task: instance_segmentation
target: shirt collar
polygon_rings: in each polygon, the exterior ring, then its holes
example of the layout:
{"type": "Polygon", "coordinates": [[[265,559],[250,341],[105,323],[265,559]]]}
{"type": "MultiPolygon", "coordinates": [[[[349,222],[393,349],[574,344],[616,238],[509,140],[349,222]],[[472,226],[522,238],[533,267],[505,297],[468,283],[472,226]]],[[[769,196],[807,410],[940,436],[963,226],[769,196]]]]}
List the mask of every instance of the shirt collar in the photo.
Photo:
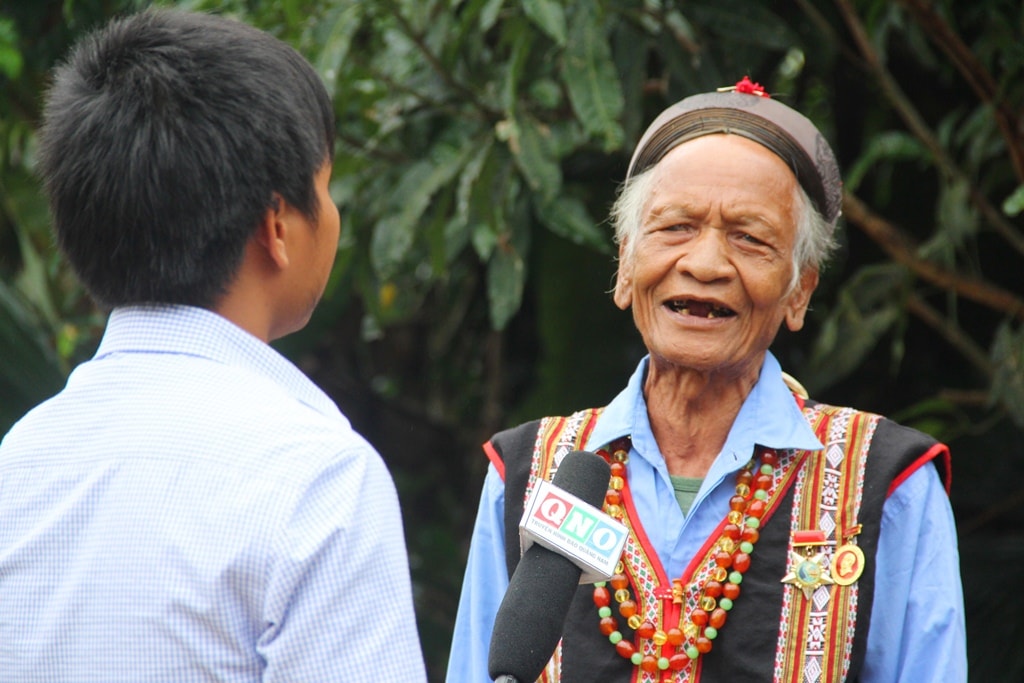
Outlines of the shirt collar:
{"type": "Polygon", "coordinates": [[[94,360],[121,353],[166,353],[196,356],[224,364],[243,368],[272,380],[294,398],[323,414],[333,417],[343,417],[335,403],[293,364],[270,346],[220,315],[205,309],[187,306],[154,304],[121,307],[113,309],[94,360]]]}
{"type": "MultiPolygon", "coordinates": [[[[719,465],[732,469],[741,466],[750,458],[756,445],[779,449],[795,449],[818,450],[824,448],[813,432],[783,379],[780,365],[771,353],[767,352],[758,380],[742,405],[712,470],[718,469],[719,465]]],[[[631,436],[636,450],[641,456],[654,461],[663,460],[652,434],[642,389],[649,356],[641,360],[624,389],[605,408],[587,442],[587,449],[596,450],[623,436],[631,436]]]]}

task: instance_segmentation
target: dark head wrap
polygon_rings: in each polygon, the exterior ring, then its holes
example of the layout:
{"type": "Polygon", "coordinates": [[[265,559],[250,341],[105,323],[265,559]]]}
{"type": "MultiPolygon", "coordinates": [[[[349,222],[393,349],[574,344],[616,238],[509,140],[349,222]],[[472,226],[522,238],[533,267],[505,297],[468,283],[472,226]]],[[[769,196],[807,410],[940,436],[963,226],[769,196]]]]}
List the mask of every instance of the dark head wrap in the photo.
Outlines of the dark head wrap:
{"type": "Polygon", "coordinates": [[[674,147],[698,137],[719,133],[738,134],[761,144],[781,158],[790,168],[818,211],[833,227],[839,217],[841,206],[841,181],[835,157],[828,143],[811,121],[797,111],[763,94],[763,89],[741,91],[740,86],[749,82],[746,78],[738,84],[736,91],[704,93],[689,97],[664,110],[646,130],[633,155],[627,177],[637,175],[656,165],[674,147]]]}

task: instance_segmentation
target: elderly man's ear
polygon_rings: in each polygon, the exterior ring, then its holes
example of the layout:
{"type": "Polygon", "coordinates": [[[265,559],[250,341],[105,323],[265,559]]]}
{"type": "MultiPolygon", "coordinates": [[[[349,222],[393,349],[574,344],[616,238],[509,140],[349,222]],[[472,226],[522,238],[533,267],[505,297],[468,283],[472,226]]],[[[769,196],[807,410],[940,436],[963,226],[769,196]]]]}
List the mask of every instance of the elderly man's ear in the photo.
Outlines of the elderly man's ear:
{"type": "Polygon", "coordinates": [[[632,263],[627,262],[625,258],[625,240],[619,245],[619,267],[616,274],[616,282],[613,294],[613,301],[621,310],[627,310],[631,306],[632,300],[631,278],[632,276],[632,263]]]}
{"type": "Polygon", "coordinates": [[[794,332],[799,330],[803,327],[806,312],[808,308],[810,299],[819,281],[819,272],[812,268],[805,268],[801,275],[797,287],[786,298],[784,303],[785,311],[785,321],[788,329],[794,332]]]}

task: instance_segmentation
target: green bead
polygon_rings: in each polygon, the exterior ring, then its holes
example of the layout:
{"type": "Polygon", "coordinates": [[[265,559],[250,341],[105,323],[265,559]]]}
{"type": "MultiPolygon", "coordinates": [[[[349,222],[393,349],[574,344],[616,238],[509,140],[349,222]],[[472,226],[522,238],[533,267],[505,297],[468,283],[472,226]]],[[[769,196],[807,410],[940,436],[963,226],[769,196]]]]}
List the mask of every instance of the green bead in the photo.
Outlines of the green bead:
{"type": "Polygon", "coordinates": [[[727,597],[723,597],[719,599],[718,605],[724,610],[729,612],[733,606],[733,601],[727,597]]]}
{"type": "Polygon", "coordinates": [[[611,633],[608,637],[610,642],[614,645],[621,641],[623,638],[622,633],[616,630],[611,633]]]}
{"type": "Polygon", "coordinates": [[[669,659],[665,657],[660,657],[657,662],[658,669],[663,671],[668,669],[669,665],[669,659]]]}
{"type": "Polygon", "coordinates": [[[767,491],[760,489],[756,489],[753,494],[754,498],[759,500],[766,501],[768,497],[767,491]]]}
{"type": "Polygon", "coordinates": [[[685,653],[689,659],[694,660],[698,658],[700,654],[695,645],[691,645],[686,646],[685,653]]]}
{"type": "Polygon", "coordinates": [[[704,636],[710,640],[714,640],[717,636],[718,632],[716,628],[709,626],[704,629],[704,636]]]}
{"type": "Polygon", "coordinates": [[[611,608],[607,606],[599,607],[599,616],[602,618],[607,618],[611,616],[612,612],[611,608]]]}
{"type": "Polygon", "coordinates": [[[734,571],[729,574],[728,580],[732,583],[738,585],[742,584],[743,576],[739,571],[734,571]]]}
{"type": "Polygon", "coordinates": [[[767,475],[771,475],[775,469],[770,465],[766,464],[762,464],[760,468],[760,473],[767,475]]]}
{"type": "Polygon", "coordinates": [[[743,553],[749,554],[753,551],[754,545],[748,541],[744,541],[740,543],[740,548],[743,553]]]}
{"type": "Polygon", "coordinates": [[[760,520],[755,517],[747,517],[745,520],[745,526],[756,529],[760,527],[760,520]]]}
{"type": "Polygon", "coordinates": [[[603,581],[599,581],[601,582],[595,582],[593,585],[596,587],[605,587],[607,586],[607,582],[603,581]]]}
{"type": "Polygon", "coordinates": [[[643,660],[643,656],[641,652],[637,651],[632,654],[630,659],[633,665],[639,666],[643,660]]]}

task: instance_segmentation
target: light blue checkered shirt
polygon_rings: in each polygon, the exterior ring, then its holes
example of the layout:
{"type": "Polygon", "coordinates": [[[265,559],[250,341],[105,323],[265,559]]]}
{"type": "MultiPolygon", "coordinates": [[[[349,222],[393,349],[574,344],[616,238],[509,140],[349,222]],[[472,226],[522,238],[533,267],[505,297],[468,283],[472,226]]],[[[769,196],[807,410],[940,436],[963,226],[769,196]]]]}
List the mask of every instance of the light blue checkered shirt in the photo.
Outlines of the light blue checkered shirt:
{"type": "Polygon", "coordinates": [[[424,681],[425,673],[415,622],[401,520],[394,485],[379,455],[352,428],[330,399],[273,349],[212,312],[187,307],[136,307],[114,310],[97,355],[73,371],[65,390],[21,419],[0,445],[0,681],[29,682],[353,681],[424,681]]]}

